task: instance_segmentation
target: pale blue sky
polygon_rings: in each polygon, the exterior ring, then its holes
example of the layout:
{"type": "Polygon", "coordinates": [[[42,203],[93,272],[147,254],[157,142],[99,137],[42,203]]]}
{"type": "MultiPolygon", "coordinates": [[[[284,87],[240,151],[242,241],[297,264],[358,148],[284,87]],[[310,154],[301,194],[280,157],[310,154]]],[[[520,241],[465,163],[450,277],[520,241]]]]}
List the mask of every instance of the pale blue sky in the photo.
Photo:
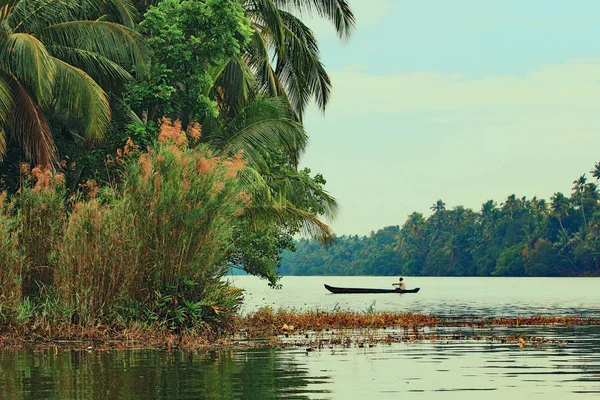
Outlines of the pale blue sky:
{"type": "Polygon", "coordinates": [[[333,80],[333,95],[326,114],[312,108],[304,118],[312,142],[301,163],[326,176],[328,189],[338,200],[341,208],[338,218],[330,224],[337,234],[365,234],[389,225],[401,225],[413,210],[429,214],[429,207],[440,197],[450,209],[458,204],[477,209],[489,198],[501,202],[509,195],[548,198],[556,191],[570,192],[571,182],[600,160],[600,1],[594,0],[394,0],[350,0],[357,18],[357,28],[348,43],[341,42],[326,23],[310,22],[319,39],[324,62],[333,80]]]}

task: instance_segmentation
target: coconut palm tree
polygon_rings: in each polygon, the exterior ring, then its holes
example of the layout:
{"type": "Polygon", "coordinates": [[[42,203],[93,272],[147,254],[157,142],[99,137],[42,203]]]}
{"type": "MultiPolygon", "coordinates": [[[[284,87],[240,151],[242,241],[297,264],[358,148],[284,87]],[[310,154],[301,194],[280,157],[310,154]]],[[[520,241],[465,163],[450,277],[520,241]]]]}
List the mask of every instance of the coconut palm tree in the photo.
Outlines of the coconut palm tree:
{"type": "Polygon", "coordinates": [[[429,208],[436,213],[442,212],[446,210],[445,206],[447,205],[440,199],[429,208]]]}
{"type": "Polygon", "coordinates": [[[132,77],[128,71],[133,66],[137,73],[143,73],[145,52],[141,37],[132,30],[137,13],[130,0],[0,0],[0,160],[5,153],[9,136],[18,142],[28,158],[38,164],[46,165],[56,163],[57,155],[52,133],[47,120],[47,113],[57,111],[79,122],[81,134],[89,145],[102,139],[108,131],[111,115],[108,95],[103,87],[117,86],[132,77]]]}
{"type": "Polygon", "coordinates": [[[600,162],[596,162],[594,166],[594,169],[590,171],[592,174],[592,176],[598,180],[600,180],[600,162]]]}
{"type": "Polygon", "coordinates": [[[587,179],[584,173],[580,177],[573,181],[573,192],[572,196],[575,200],[578,196],[578,198],[582,215],[583,225],[584,229],[587,229],[587,222],[585,213],[584,202],[584,197],[586,186],[587,179]]]}
{"type": "Polygon", "coordinates": [[[570,208],[569,200],[560,192],[556,192],[551,198],[551,203],[550,207],[554,215],[559,221],[562,233],[567,235],[566,230],[563,225],[562,218],[568,216],[570,208]]]}
{"type": "Polygon", "coordinates": [[[489,200],[482,204],[481,210],[479,216],[479,224],[481,231],[481,236],[485,239],[489,239],[493,237],[495,233],[496,228],[496,224],[499,218],[499,211],[496,204],[493,200],[489,200]]]}

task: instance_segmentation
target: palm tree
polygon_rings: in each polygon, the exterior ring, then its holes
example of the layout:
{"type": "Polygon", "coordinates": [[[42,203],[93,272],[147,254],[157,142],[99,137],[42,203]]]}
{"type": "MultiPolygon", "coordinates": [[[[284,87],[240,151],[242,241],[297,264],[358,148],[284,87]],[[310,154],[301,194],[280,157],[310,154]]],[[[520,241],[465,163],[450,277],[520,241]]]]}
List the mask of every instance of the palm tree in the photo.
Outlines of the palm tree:
{"type": "Polygon", "coordinates": [[[557,218],[559,222],[561,228],[561,232],[566,235],[566,231],[563,225],[562,217],[567,216],[569,212],[569,201],[562,193],[558,192],[551,197],[551,209],[553,213],[557,218]]]}
{"type": "Polygon", "coordinates": [[[0,161],[7,149],[7,136],[15,139],[22,147],[26,156],[37,164],[46,165],[56,162],[57,154],[51,130],[46,116],[47,112],[60,112],[79,122],[83,138],[89,145],[102,139],[108,131],[111,115],[108,95],[102,86],[117,85],[131,78],[129,71],[132,65],[139,74],[143,72],[145,53],[141,37],[132,30],[137,13],[130,0],[0,0],[0,161]]]}
{"type": "Polygon", "coordinates": [[[510,221],[511,220],[515,219],[517,213],[520,208],[520,200],[516,198],[517,197],[513,194],[508,196],[506,201],[502,204],[502,212],[509,217],[510,221]]]}
{"type": "Polygon", "coordinates": [[[573,197],[579,197],[580,204],[583,222],[584,229],[587,229],[587,224],[583,200],[586,187],[587,177],[583,174],[573,182],[573,197]]]}
{"type": "Polygon", "coordinates": [[[481,208],[480,215],[480,224],[481,234],[484,239],[487,239],[493,237],[495,232],[496,227],[496,223],[498,219],[499,210],[497,209],[496,204],[493,200],[488,200],[487,202],[483,203],[481,208]]]}
{"type": "Polygon", "coordinates": [[[440,212],[445,211],[445,205],[446,205],[440,198],[436,203],[431,206],[430,209],[436,213],[436,214],[440,212]]]}
{"type": "Polygon", "coordinates": [[[592,171],[589,171],[593,174],[591,175],[598,180],[600,180],[600,162],[596,162],[598,163],[595,163],[594,168],[592,171]]]}

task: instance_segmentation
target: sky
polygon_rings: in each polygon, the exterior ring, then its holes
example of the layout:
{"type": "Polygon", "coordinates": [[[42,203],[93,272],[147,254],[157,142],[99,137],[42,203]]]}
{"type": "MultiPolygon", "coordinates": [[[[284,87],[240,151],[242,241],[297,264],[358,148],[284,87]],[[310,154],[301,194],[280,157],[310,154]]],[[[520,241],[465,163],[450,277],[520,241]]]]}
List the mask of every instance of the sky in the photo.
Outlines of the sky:
{"type": "Polygon", "coordinates": [[[511,194],[549,199],[555,191],[570,194],[573,180],[584,173],[592,180],[590,171],[600,159],[600,1],[482,0],[349,0],[357,19],[356,28],[349,40],[340,40],[326,21],[312,20],[308,22],[318,38],[324,64],[332,79],[332,97],[325,113],[312,106],[305,115],[305,124],[311,142],[300,164],[324,175],[327,189],[338,200],[340,211],[336,219],[328,222],[337,235],[365,235],[389,225],[401,225],[414,210],[430,216],[432,204],[441,198],[449,209],[461,205],[477,210],[490,198],[500,204],[511,194]]]}

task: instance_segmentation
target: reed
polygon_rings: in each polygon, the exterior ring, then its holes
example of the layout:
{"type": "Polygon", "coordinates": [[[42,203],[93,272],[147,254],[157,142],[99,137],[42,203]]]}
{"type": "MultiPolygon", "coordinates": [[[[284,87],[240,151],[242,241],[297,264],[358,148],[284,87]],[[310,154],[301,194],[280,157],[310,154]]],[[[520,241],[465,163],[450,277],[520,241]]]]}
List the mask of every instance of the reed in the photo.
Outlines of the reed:
{"type": "Polygon", "coordinates": [[[6,193],[2,192],[0,195],[0,293],[0,305],[3,305],[4,310],[14,310],[22,297],[22,277],[24,265],[24,256],[20,248],[17,231],[18,220],[14,214],[14,209],[13,204],[8,201],[6,193]]]}
{"type": "Polygon", "coordinates": [[[21,164],[22,178],[24,182],[19,193],[14,199],[14,209],[17,214],[17,233],[20,249],[24,256],[24,263],[21,275],[23,296],[36,296],[43,287],[52,284],[54,269],[52,258],[61,240],[66,214],[64,180],[63,174],[55,174],[48,168],[37,167],[30,170],[26,164],[21,164]]]}
{"type": "Polygon", "coordinates": [[[20,192],[9,202],[4,194],[0,199],[0,231],[3,239],[0,245],[0,306],[9,309],[23,321],[36,319],[43,309],[44,321],[60,321],[65,324],[92,325],[112,319],[144,322],[173,330],[194,329],[201,326],[213,328],[231,321],[241,301],[241,294],[221,281],[228,269],[225,262],[234,226],[249,201],[239,186],[236,173],[246,166],[241,154],[231,158],[215,157],[204,145],[190,149],[179,124],[164,120],[156,147],[140,154],[130,143],[113,159],[119,165],[121,178],[118,184],[102,188],[90,181],[82,185],[83,191],[66,201],[62,178],[47,169],[23,170],[24,184],[20,192]],[[57,318],[46,318],[56,309],[57,318]]]}

